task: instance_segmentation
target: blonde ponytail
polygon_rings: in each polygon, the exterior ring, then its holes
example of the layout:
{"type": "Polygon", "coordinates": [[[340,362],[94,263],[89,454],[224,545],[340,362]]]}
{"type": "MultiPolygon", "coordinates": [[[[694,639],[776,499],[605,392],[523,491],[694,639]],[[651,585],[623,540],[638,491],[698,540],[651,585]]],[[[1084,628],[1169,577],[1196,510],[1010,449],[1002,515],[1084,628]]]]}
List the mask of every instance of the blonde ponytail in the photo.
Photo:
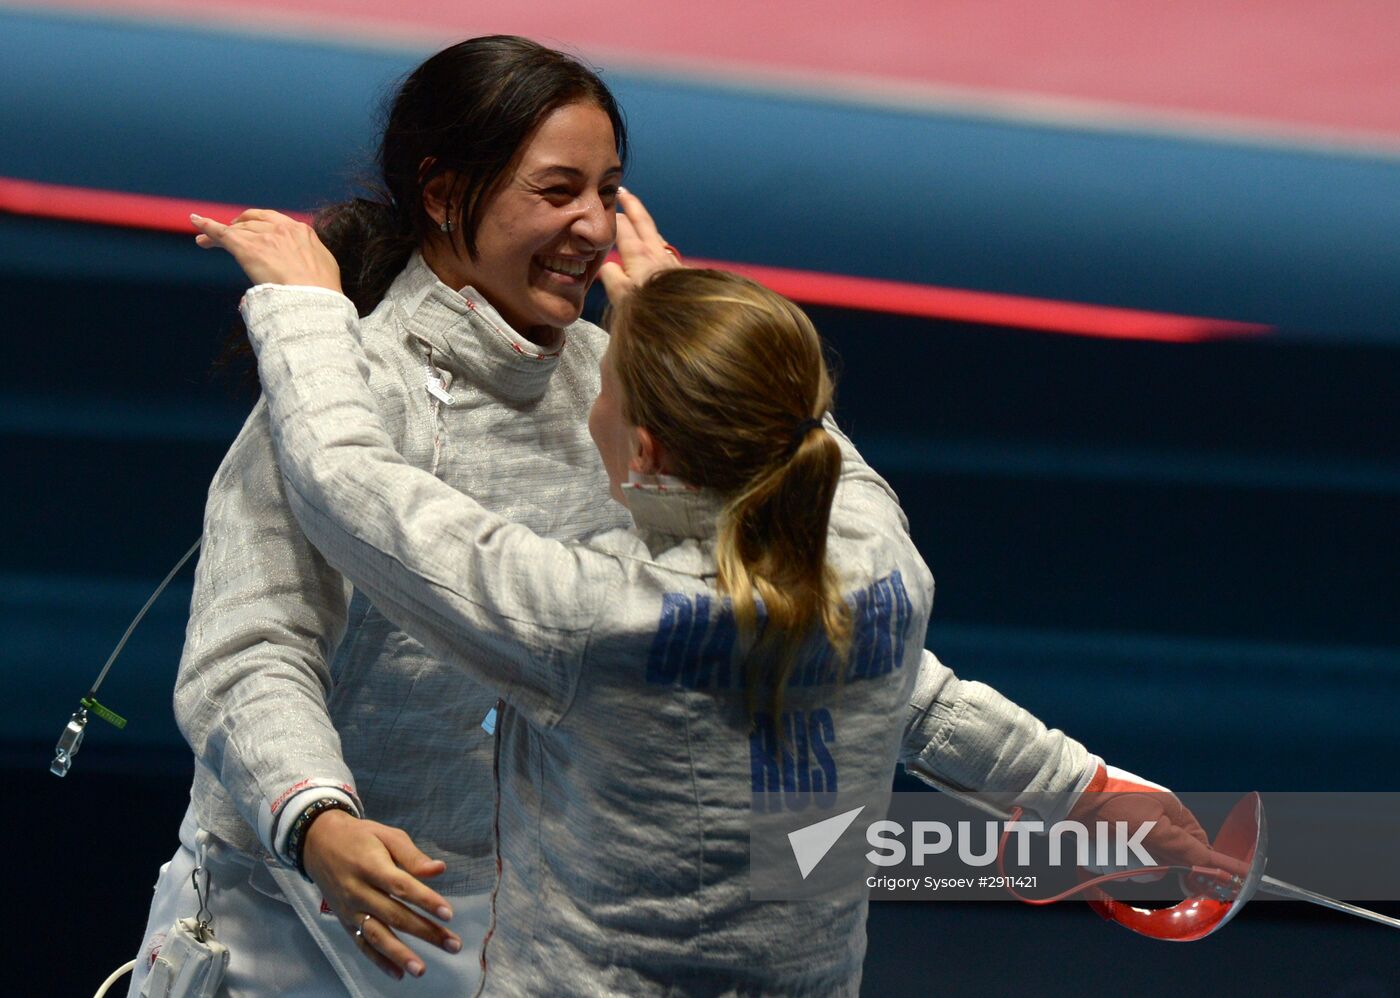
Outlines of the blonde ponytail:
{"type": "Polygon", "coordinates": [[[770,711],[782,745],[781,714],[784,690],[805,644],[819,632],[834,662],[844,661],[851,642],[851,615],[825,554],[830,512],[841,468],[841,449],[819,421],[831,403],[832,387],[818,335],[805,314],[788,300],[738,275],[712,270],[673,270],[660,273],[621,304],[613,316],[613,360],[623,390],[625,419],[648,430],[665,445],[676,475],[693,484],[714,489],[727,498],[715,547],[720,590],[729,596],[739,629],[755,652],[750,661],[771,666],[747,669],[746,702],[752,715],[761,699],[770,711]]]}

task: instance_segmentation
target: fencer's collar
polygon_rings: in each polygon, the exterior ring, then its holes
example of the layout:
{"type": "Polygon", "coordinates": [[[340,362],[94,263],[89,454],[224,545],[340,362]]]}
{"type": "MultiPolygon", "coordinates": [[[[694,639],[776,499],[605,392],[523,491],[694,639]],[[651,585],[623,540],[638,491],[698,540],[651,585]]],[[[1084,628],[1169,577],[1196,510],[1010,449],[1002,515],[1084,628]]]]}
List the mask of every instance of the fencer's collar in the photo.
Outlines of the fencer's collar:
{"type": "Polygon", "coordinates": [[[714,537],[725,505],[722,496],[709,489],[699,488],[670,475],[642,475],[632,471],[628,481],[621,486],[626,503],[638,530],[645,536],[650,535],[672,538],[690,538],[705,539],[714,537]]]}
{"type": "Polygon", "coordinates": [[[558,344],[546,349],[520,336],[485,299],[469,287],[457,292],[442,282],[416,251],[389,292],[411,337],[432,354],[432,364],[448,375],[447,383],[461,379],[510,401],[525,402],[536,400],[544,393],[559,362],[567,340],[568,328],[562,332],[558,344]]]}

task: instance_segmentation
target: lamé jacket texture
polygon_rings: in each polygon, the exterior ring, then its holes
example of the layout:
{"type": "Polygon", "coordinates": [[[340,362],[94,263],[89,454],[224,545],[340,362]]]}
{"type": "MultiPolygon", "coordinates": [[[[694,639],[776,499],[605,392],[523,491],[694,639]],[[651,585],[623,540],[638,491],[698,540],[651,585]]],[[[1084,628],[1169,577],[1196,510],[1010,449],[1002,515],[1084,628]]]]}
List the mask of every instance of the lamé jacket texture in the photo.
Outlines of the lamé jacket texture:
{"type": "MultiPolygon", "coordinates": [[[[350,588],[310,545],[292,518],[272,451],[265,404],[261,400],[219,469],[210,489],[191,611],[175,696],[176,718],[196,757],[189,821],[248,853],[276,852],[298,794],[343,786],[373,819],[407,829],[420,849],[447,862],[448,871],[432,885],[447,896],[488,889],[495,881],[492,826],[492,738],[480,727],[497,694],[442,662],[350,588]]],[[[584,321],[566,328],[563,348],[545,353],[509,328],[479,295],[448,289],[416,254],[375,311],[358,324],[374,399],[398,452],[490,509],[546,538],[570,538],[631,523],[626,510],[608,497],[607,479],[586,428],[586,415],[598,391],[598,364],[607,334],[584,321]],[[426,389],[430,375],[451,404],[426,389]]]]}
{"type": "MultiPolygon", "coordinates": [[[[829,422],[845,454],[827,552],[854,609],[855,645],[844,663],[814,651],[785,690],[782,728],[797,740],[807,780],[794,782],[772,759],[774,719],[750,715],[744,696],[745,665],[754,658],[715,585],[713,549],[719,501],[706,491],[639,483],[628,492],[634,527],[594,532],[587,540],[560,543],[414,467],[376,412],[372,367],[358,346],[364,336],[349,301],[329,293],[262,286],[245,296],[244,313],[255,346],[290,505],[313,544],[450,675],[465,674],[503,698],[496,751],[499,867],[494,926],[482,950],[487,993],[856,993],[864,951],[865,887],[858,881],[822,901],[795,905],[752,900],[748,889],[749,828],[755,794],[784,795],[821,785],[878,797],[901,755],[950,787],[1064,789],[1079,785],[1090,759],[1081,747],[978,684],[961,684],[921,649],[934,589],[894,495],[829,422]]],[[[485,793],[471,803],[485,812],[485,793]]]]}

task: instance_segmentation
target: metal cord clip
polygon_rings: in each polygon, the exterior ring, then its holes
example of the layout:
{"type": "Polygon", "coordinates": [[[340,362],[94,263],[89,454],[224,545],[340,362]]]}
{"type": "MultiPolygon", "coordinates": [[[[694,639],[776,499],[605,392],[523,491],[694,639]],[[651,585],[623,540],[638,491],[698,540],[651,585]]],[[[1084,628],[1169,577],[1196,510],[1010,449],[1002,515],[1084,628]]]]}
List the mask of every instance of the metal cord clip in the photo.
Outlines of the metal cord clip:
{"type": "Polygon", "coordinates": [[[194,933],[196,940],[202,943],[206,942],[213,934],[211,927],[212,914],[208,908],[206,894],[209,882],[209,873],[201,866],[196,866],[191,872],[192,884],[199,902],[199,906],[195,918],[196,923],[194,933]],[[199,879],[200,873],[204,873],[204,888],[202,891],[199,879]]]}
{"type": "Polygon", "coordinates": [[[66,776],[81,746],[88,720],[88,709],[84,706],[74,713],[61,734],[56,746],[55,755],[50,766],[50,771],[55,775],[61,777],[66,776]]]}

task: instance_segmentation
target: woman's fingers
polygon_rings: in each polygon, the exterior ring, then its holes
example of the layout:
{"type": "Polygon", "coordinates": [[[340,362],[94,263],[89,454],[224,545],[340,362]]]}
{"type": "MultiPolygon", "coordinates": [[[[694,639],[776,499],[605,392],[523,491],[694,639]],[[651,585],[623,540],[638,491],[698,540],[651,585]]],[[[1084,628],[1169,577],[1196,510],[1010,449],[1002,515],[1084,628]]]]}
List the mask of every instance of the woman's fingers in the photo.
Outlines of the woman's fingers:
{"type": "Polygon", "coordinates": [[[196,239],[197,244],[203,238],[205,248],[221,245],[221,240],[224,234],[230,227],[215,220],[191,213],[190,218],[191,223],[201,234],[196,239]]]}
{"type": "Polygon", "coordinates": [[[403,868],[401,859],[428,866],[438,872],[438,865],[414,846],[408,836],[400,830],[370,822],[370,830],[384,848],[377,856],[368,861],[363,875],[368,888],[377,894],[361,898],[365,910],[371,912],[390,926],[454,953],[461,950],[461,940],[442,924],[429,920],[407,905],[431,913],[444,921],[450,920],[452,912],[446,900],[403,868]]]}
{"type": "Polygon", "coordinates": [[[446,869],[446,864],[423,853],[403,830],[382,825],[381,838],[393,863],[405,873],[387,885],[391,894],[444,920],[450,920],[453,916],[450,906],[443,897],[415,878],[440,876],[446,869]]]}
{"type": "Polygon", "coordinates": [[[607,262],[600,269],[599,276],[611,300],[615,305],[659,271],[680,266],[679,260],[657,231],[654,223],[634,195],[624,194],[628,213],[617,215],[616,246],[621,263],[607,262]]]}
{"type": "Polygon", "coordinates": [[[373,940],[375,918],[371,915],[365,918],[366,913],[360,913],[355,916],[360,925],[356,926],[345,925],[346,930],[350,933],[360,951],[383,972],[396,980],[401,980],[405,970],[380,952],[373,940]]]}
{"type": "Polygon", "coordinates": [[[400,938],[400,934],[414,936],[438,946],[450,953],[459,953],[463,947],[460,938],[442,926],[427,919],[375,884],[366,884],[346,895],[343,909],[351,914],[353,923],[342,922],[360,947],[382,970],[397,978],[406,973],[416,977],[424,972],[424,963],[411,947],[400,938]]]}
{"type": "MultiPolygon", "coordinates": [[[[394,927],[454,954],[461,950],[461,940],[445,926],[424,917],[405,905],[413,905],[446,921],[453,915],[447,901],[398,864],[395,855],[434,875],[441,872],[442,865],[423,854],[403,831],[339,811],[328,811],[313,821],[302,849],[306,870],[337,911],[347,918],[367,912],[382,921],[390,933],[394,927]]],[[[398,956],[411,952],[405,946],[398,956]]]]}
{"type": "Polygon", "coordinates": [[[191,223],[199,232],[195,243],[202,248],[222,248],[231,253],[253,283],[313,286],[341,291],[338,264],[311,227],[277,212],[263,209],[247,209],[228,225],[194,214],[190,216],[191,223]]]}
{"type": "MultiPolygon", "coordinates": [[[[192,213],[189,217],[191,222],[201,233],[219,240],[236,233],[265,232],[275,229],[276,221],[268,218],[250,216],[250,210],[243,213],[227,225],[216,220],[192,213]]],[[[302,224],[281,216],[277,216],[292,225],[302,224]]],[[[277,213],[262,213],[275,215],[277,213]]]]}
{"type": "Polygon", "coordinates": [[[461,951],[461,940],[442,924],[429,920],[402,902],[436,913],[447,908],[446,902],[439,896],[414,881],[419,893],[412,888],[401,884],[395,888],[383,889],[379,904],[373,908],[385,923],[451,953],[461,951]]]}
{"type": "Polygon", "coordinates": [[[403,971],[418,977],[422,972],[423,962],[399,935],[404,934],[424,939],[431,942],[438,938],[443,941],[437,945],[449,953],[459,953],[462,947],[460,939],[442,927],[429,921],[411,909],[389,897],[365,906],[372,916],[369,925],[376,927],[372,933],[366,928],[366,935],[376,951],[403,971]]]}
{"type": "Polygon", "coordinates": [[[676,252],[659,232],[653,219],[636,197],[628,192],[625,196],[626,213],[617,215],[617,247],[625,262],[629,254],[653,258],[665,267],[680,265],[680,261],[676,252]]]}
{"type": "Polygon", "coordinates": [[[626,267],[631,260],[654,264],[653,269],[662,269],[680,265],[679,256],[660,234],[651,218],[641,209],[642,217],[621,214],[617,216],[617,228],[616,245],[626,267]]]}
{"type": "Polygon", "coordinates": [[[425,966],[422,960],[400,937],[399,933],[406,933],[433,942],[439,937],[443,940],[439,945],[449,953],[459,953],[462,947],[460,939],[442,927],[430,922],[388,895],[369,889],[352,898],[347,898],[345,910],[351,914],[352,922],[341,921],[366,956],[389,975],[398,978],[404,973],[420,977],[425,966]]]}
{"type": "Polygon", "coordinates": [[[625,247],[635,252],[645,249],[647,244],[632,221],[628,216],[619,214],[617,218],[617,234],[616,243],[619,253],[623,252],[625,247]]]}
{"type": "MultiPolygon", "coordinates": [[[[375,944],[374,921],[387,918],[386,913],[399,904],[377,882],[377,871],[393,867],[382,842],[369,822],[342,811],[328,811],[316,818],[307,832],[302,855],[307,872],[320,889],[361,952],[386,974],[397,979],[402,977],[407,959],[397,945],[392,949],[400,959],[396,961],[375,944]]],[[[385,926],[382,942],[386,942],[393,930],[385,926]]]]}
{"type": "Polygon", "coordinates": [[[283,221],[294,224],[300,224],[283,213],[268,209],[250,208],[245,210],[235,219],[235,223],[247,221],[263,221],[272,222],[283,221]]]}
{"type": "Polygon", "coordinates": [[[618,218],[620,228],[624,219],[628,221],[642,240],[664,246],[666,241],[661,238],[655,222],[640,199],[629,190],[619,187],[618,198],[625,213],[618,218]]]}
{"type": "Polygon", "coordinates": [[[598,278],[603,284],[609,300],[615,305],[631,290],[631,283],[622,267],[614,261],[607,261],[601,267],[598,274],[598,278]]]}

